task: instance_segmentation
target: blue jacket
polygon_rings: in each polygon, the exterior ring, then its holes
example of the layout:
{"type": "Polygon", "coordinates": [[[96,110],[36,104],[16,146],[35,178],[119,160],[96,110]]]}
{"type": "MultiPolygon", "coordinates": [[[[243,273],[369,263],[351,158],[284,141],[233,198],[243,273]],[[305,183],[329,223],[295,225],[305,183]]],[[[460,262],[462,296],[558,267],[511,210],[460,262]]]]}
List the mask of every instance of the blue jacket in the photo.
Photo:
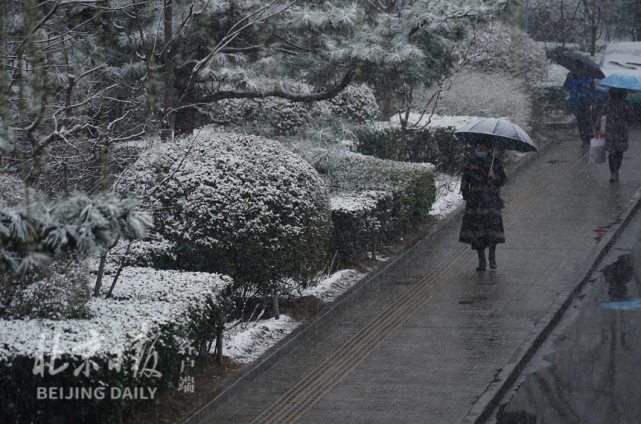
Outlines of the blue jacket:
{"type": "Polygon", "coordinates": [[[596,95],[594,88],[594,79],[590,77],[580,77],[572,73],[569,73],[564,84],[564,88],[569,91],[570,97],[570,104],[577,106],[594,104],[596,95]]]}

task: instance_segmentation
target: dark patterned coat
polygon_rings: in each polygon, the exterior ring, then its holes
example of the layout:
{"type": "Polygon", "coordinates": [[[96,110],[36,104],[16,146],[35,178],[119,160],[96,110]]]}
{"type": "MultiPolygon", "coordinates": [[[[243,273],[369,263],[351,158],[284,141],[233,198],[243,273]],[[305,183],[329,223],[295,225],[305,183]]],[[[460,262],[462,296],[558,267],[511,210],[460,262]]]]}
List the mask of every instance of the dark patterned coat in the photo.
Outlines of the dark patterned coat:
{"type": "Polygon", "coordinates": [[[488,175],[493,157],[489,154],[483,158],[474,157],[464,166],[461,182],[461,192],[466,203],[459,242],[471,244],[473,249],[483,249],[492,245],[505,242],[501,208],[500,187],[506,183],[507,178],[500,159],[494,159],[493,167],[496,179],[492,180],[488,175]]]}
{"type": "Polygon", "coordinates": [[[623,152],[628,150],[628,124],[633,118],[633,112],[630,104],[626,99],[609,98],[599,114],[595,123],[595,128],[598,132],[600,129],[601,118],[604,114],[607,115],[605,129],[605,150],[609,152],[623,152]]]}

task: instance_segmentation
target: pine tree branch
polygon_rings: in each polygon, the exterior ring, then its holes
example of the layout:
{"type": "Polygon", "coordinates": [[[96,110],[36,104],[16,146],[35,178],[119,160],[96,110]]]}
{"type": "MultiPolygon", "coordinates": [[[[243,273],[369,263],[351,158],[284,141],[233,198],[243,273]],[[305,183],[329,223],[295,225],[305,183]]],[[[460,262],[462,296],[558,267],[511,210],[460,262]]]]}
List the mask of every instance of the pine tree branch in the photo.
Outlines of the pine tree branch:
{"type": "Polygon", "coordinates": [[[204,96],[201,100],[202,103],[209,103],[225,99],[242,98],[249,99],[256,98],[277,97],[286,99],[292,102],[297,102],[308,103],[330,99],[336,96],[349,85],[355,75],[356,69],[351,68],[336,87],[326,91],[317,93],[289,93],[279,89],[261,93],[259,92],[252,92],[232,90],[223,90],[204,96]]]}

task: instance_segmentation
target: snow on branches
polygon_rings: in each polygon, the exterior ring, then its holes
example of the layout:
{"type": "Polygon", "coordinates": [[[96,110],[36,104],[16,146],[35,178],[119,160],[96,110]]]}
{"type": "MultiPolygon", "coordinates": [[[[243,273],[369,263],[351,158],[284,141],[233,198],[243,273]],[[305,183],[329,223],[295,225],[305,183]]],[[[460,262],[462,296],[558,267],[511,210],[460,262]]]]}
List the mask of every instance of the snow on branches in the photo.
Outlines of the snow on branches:
{"type": "Polygon", "coordinates": [[[153,225],[149,214],[136,209],[138,202],[133,199],[118,199],[110,197],[102,197],[90,198],[83,194],[77,194],[65,200],[53,203],[34,201],[19,206],[0,209],[0,266],[3,271],[9,271],[19,275],[23,275],[38,268],[44,268],[51,257],[75,251],[85,255],[105,251],[119,233],[133,239],[143,238],[153,225]]]}

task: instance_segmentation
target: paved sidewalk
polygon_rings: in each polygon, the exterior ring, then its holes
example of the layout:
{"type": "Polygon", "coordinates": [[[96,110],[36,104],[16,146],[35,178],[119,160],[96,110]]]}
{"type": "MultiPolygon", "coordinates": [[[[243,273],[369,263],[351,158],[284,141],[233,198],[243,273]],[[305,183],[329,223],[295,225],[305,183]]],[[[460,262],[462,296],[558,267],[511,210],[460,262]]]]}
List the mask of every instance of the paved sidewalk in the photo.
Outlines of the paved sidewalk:
{"type": "Polygon", "coordinates": [[[361,294],[358,301],[334,314],[329,323],[239,394],[205,417],[194,417],[189,423],[441,423],[480,422],[485,410],[519,361],[585,273],[593,261],[597,244],[612,225],[617,225],[641,184],[641,129],[632,129],[630,151],[625,154],[619,184],[610,184],[607,164],[587,165],[587,153],[579,149],[577,140],[567,140],[552,146],[524,166],[512,177],[502,192],[508,206],[504,212],[507,244],[497,246],[498,271],[475,272],[476,252],[457,242],[461,219],[460,215],[421,242],[384,271],[373,286],[361,294]]]}

